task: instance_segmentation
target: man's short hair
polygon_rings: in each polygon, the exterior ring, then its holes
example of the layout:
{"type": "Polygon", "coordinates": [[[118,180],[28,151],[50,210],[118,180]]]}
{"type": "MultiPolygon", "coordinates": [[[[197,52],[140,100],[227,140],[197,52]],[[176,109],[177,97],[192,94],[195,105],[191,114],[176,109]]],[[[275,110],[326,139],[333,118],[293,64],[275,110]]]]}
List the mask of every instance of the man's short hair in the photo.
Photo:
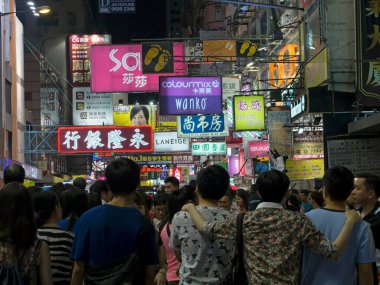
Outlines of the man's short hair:
{"type": "Polygon", "coordinates": [[[15,164],[8,166],[4,171],[3,176],[4,180],[4,184],[7,184],[11,182],[17,182],[23,184],[24,182],[25,176],[25,172],[24,168],[20,165],[16,164],[15,164]]]}
{"type": "Polygon", "coordinates": [[[325,185],[325,190],[331,200],[340,201],[345,201],[349,197],[351,193],[354,188],[354,176],[352,172],[347,168],[343,166],[336,166],[328,169],[323,177],[324,187],[325,185]]]}
{"type": "Polygon", "coordinates": [[[299,193],[304,195],[307,196],[309,195],[309,190],[305,189],[301,189],[299,192],[299,193]]]}
{"type": "Polygon", "coordinates": [[[73,180],[73,185],[79,188],[80,189],[85,190],[86,188],[86,184],[87,184],[85,179],[81,177],[78,177],[73,180]]]}
{"type": "Polygon", "coordinates": [[[127,158],[121,158],[112,161],[106,168],[105,172],[106,182],[114,196],[129,194],[134,192],[138,186],[140,182],[140,170],[137,164],[133,161],[127,158]]]}
{"type": "Polygon", "coordinates": [[[201,169],[197,176],[197,187],[198,191],[202,198],[206,199],[217,200],[223,197],[227,190],[229,185],[229,175],[227,171],[222,167],[218,165],[212,165],[205,168],[201,169]]]}
{"type": "Polygon", "coordinates": [[[105,180],[97,180],[90,186],[89,191],[92,192],[97,192],[100,196],[102,191],[103,192],[107,193],[109,190],[109,189],[105,180]]]}
{"type": "Polygon", "coordinates": [[[365,180],[365,184],[367,189],[373,188],[376,194],[376,197],[379,198],[380,196],[380,178],[378,175],[367,173],[360,173],[354,176],[357,178],[360,178],[365,180]]]}
{"type": "Polygon", "coordinates": [[[261,174],[258,178],[256,182],[258,189],[258,191],[261,197],[263,202],[271,202],[280,203],[284,197],[288,190],[290,183],[289,178],[283,173],[277,170],[271,170],[261,174]]]}
{"type": "Polygon", "coordinates": [[[167,177],[164,181],[164,183],[170,183],[174,185],[172,186],[179,187],[179,181],[176,177],[172,176],[167,177]]]}

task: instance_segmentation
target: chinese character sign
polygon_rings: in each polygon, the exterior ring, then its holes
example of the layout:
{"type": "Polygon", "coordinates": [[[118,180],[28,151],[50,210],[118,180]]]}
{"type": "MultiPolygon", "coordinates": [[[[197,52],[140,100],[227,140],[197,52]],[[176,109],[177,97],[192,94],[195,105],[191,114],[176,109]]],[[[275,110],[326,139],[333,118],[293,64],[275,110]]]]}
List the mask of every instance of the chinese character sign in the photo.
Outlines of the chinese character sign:
{"type": "Polygon", "coordinates": [[[203,114],[222,114],[222,83],[220,77],[167,77],[161,76],[159,81],[160,95],[160,114],[167,115],[180,115],[203,114]]]}
{"type": "Polygon", "coordinates": [[[251,130],[265,130],[265,115],[264,96],[233,96],[234,104],[234,125],[236,131],[251,130]]]}
{"type": "Polygon", "coordinates": [[[178,124],[178,128],[177,132],[179,137],[210,137],[227,136],[229,135],[227,123],[227,116],[225,114],[221,115],[185,116],[177,116],[178,124]]]}
{"type": "Polygon", "coordinates": [[[137,152],[141,153],[153,151],[153,136],[151,126],[129,127],[105,126],[100,126],[98,127],[66,127],[58,128],[58,153],[88,153],[112,151],[113,152],[137,152]]]}
{"type": "Polygon", "coordinates": [[[222,142],[193,142],[192,145],[192,155],[225,155],[226,153],[226,143],[222,142]]]}
{"type": "Polygon", "coordinates": [[[223,97],[223,101],[227,100],[229,97],[233,97],[235,95],[239,95],[240,91],[240,78],[237,76],[225,76],[227,77],[222,77],[222,85],[223,97]]]}
{"type": "Polygon", "coordinates": [[[357,24],[357,50],[358,66],[357,70],[359,97],[360,103],[366,106],[380,106],[380,64],[379,60],[380,48],[380,6],[379,1],[373,0],[356,0],[357,24]]]}
{"type": "MultiPolygon", "coordinates": [[[[150,63],[156,58],[149,59],[155,54],[146,54],[144,58],[142,52],[142,48],[140,44],[132,44],[130,45],[111,45],[95,46],[91,48],[91,86],[93,92],[132,92],[147,91],[151,92],[159,90],[159,76],[166,75],[186,75],[187,71],[185,63],[181,60],[178,60],[173,63],[174,69],[174,73],[154,74],[143,74],[143,62],[150,63]]],[[[173,43],[173,53],[172,57],[181,59],[184,55],[184,43],[173,43]]],[[[156,65],[160,63],[158,61],[156,65]]]]}
{"type": "Polygon", "coordinates": [[[95,35],[73,35],[69,36],[69,52],[70,72],[70,76],[71,82],[73,86],[90,86],[90,81],[91,77],[90,72],[90,48],[92,45],[107,44],[111,43],[111,35],[95,35]]]}

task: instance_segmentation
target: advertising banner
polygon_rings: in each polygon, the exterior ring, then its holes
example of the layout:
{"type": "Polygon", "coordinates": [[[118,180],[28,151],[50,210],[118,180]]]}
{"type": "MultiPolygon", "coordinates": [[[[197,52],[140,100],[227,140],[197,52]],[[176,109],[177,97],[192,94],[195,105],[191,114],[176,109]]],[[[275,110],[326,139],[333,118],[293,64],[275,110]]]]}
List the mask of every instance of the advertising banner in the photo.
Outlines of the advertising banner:
{"type": "Polygon", "coordinates": [[[291,118],[290,111],[289,107],[272,107],[268,108],[267,117],[267,122],[269,142],[270,148],[277,151],[281,155],[286,155],[290,157],[292,150],[292,127],[283,127],[286,126],[291,126],[291,118]]]}
{"type": "Polygon", "coordinates": [[[287,172],[286,173],[290,180],[299,180],[319,178],[323,177],[324,173],[324,160],[322,159],[309,159],[305,160],[286,160],[286,168],[287,172]]]}
{"type": "Polygon", "coordinates": [[[149,155],[133,155],[121,156],[127,158],[128,158],[132,160],[138,164],[161,165],[168,164],[172,164],[173,162],[173,156],[171,155],[156,155],[153,154],[149,155]]]}
{"type": "Polygon", "coordinates": [[[230,40],[206,40],[204,41],[203,42],[203,49],[204,61],[212,62],[219,61],[236,61],[236,41],[230,40]]]}
{"type": "Polygon", "coordinates": [[[157,152],[186,152],[190,151],[190,144],[189,139],[185,138],[178,138],[177,136],[177,132],[155,132],[154,135],[154,151],[157,152]]]}
{"type": "Polygon", "coordinates": [[[162,131],[173,130],[177,130],[177,116],[173,115],[158,115],[157,118],[157,129],[162,131]]]}
{"type": "Polygon", "coordinates": [[[377,1],[365,0],[356,0],[356,10],[357,32],[356,37],[357,49],[357,76],[359,100],[360,104],[367,106],[380,106],[380,78],[379,74],[380,68],[379,60],[380,48],[380,38],[379,5],[377,1]]]}
{"type": "Polygon", "coordinates": [[[322,51],[306,64],[305,69],[305,82],[306,88],[310,88],[319,86],[327,80],[329,75],[328,74],[328,68],[327,61],[328,57],[327,52],[327,48],[326,48],[322,50],[322,51]]]}
{"type": "Polygon", "coordinates": [[[155,129],[156,123],[156,105],[121,105],[119,106],[113,106],[113,120],[115,126],[143,126],[148,125],[155,129]]]}
{"type": "Polygon", "coordinates": [[[233,155],[228,157],[228,172],[231,178],[234,175],[238,174],[240,169],[239,164],[239,159],[238,155],[233,155]]]}
{"type": "Polygon", "coordinates": [[[241,94],[240,93],[240,78],[237,76],[226,76],[222,77],[222,87],[223,101],[227,100],[230,97],[241,94]]]}
{"type": "Polygon", "coordinates": [[[179,155],[173,155],[173,164],[193,164],[194,162],[194,157],[191,155],[186,154],[183,154],[179,155]]]}
{"type": "Polygon", "coordinates": [[[167,115],[181,115],[204,114],[222,114],[222,83],[220,77],[173,77],[161,76],[159,79],[160,101],[160,114],[167,115]]]}
{"type": "Polygon", "coordinates": [[[83,86],[90,86],[91,75],[90,68],[90,48],[92,45],[107,44],[111,44],[111,35],[103,34],[105,35],[97,34],[91,35],[69,35],[69,47],[70,77],[70,81],[74,87],[83,86]]]}
{"type": "Polygon", "coordinates": [[[243,41],[237,41],[236,44],[237,56],[241,58],[252,57],[255,55],[258,49],[258,44],[253,42],[250,40],[245,40],[243,41]]]}
{"type": "Polygon", "coordinates": [[[250,158],[265,157],[269,157],[269,145],[268,141],[247,140],[246,140],[245,141],[245,148],[244,146],[245,152],[245,158],[250,158]]]}
{"type": "Polygon", "coordinates": [[[99,13],[102,14],[132,14],[136,13],[136,0],[98,0],[99,2],[99,13]]]}
{"type": "Polygon", "coordinates": [[[199,63],[203,61],[203,42],[201,41],[185,41],[185,61],[190,62],[194,62],[199,63]]]}
{"type": "Polygon", "coordinates": [[[143,65],[142,69],[144,74],[153,74],[172,73],[174,72],[173,57],[173,46],[172,42],[163,41],[161,42],[157,42],[141,43],[142,47],[143,65]]]}
{"type": "Polygon", "coordinates": [[[324,153],[323,142],[312,142],[308,143],[294,143],[293,148],[294,153],[293,158],[296,159],[303,159],[318,158],[322,158],[324,157],[324,153]]]}
{"type": "Polygon", "coordinates": [[[113,125],[113,111],[112,94],[108,93],[91,93],[90,87],[74,87],[73,90],[72,111],[73,113],[73,125],[113,125]]]}
{"type": "Polygon", "coordinates": [[[116,152],[152,152],[153,148],[153,136],[151,126],[129,127],[105,126],[99,126],[97,127],[64,127],[58,128],[58,136],[57,140],[58,146],[58,153],[64,154],[69,153],[82,153],[105,152],[109,151],[116,152]]]}
{"type": "Polygon", "coordinates": [[[178,125],[178,137],[213,137],[228,136],[229,132],[227,124],[227,117],[224,113],[223,115],[196,116],[178,116],[177,118],[178,122],[177,127],[178,125]]]}
{"type": "Polygon", "coordinates": [[[254,130],[265,130],[265,115],[264,96],[234,96],[234,127],[235,131],[254,130]]]}
{"type": "Polygon", "coordinates": [[[193,141],[192,146],[192,155],[204,155],[202,156],[211,155],[225,155],[226,153],[226,143],[222,142],[198,142],[194,143],[193,141]]]}
{"type": "MultiPolygon", "coordinates": [[[[142,53],[142,48],[140,44],[131,44],[129,45],[111,45],[95,46],[91,48],[91,87],[93,92],[154,92],[159,90],[159,77],[163,75],[174,76],[187,75],[186,63],[180,60],[174,62],[174,72],[169,74],[143,74],[143,63],[144,59],[142,53]]],[[[173,43],[173,58],[183,58],[184,54],[184,43],[173,43]]],[[[156,57],[161,57],[160,52],[156,57]]]]}

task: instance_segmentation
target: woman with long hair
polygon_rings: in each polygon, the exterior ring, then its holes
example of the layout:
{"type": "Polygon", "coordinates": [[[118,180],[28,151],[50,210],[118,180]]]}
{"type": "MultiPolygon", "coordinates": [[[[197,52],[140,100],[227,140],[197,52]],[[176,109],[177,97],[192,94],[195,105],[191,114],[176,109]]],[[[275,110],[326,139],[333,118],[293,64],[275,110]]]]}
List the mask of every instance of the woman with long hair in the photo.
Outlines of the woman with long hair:
{"type": "Polygon", "coordinates": [[[31,197],[25,187],[19,183],[15,182],[11,182],[4,187],[0,192],[0,272],[1,284],[8,284],[15,281],[10,279],[10,274],[15,274],[15,268],[18,268],[19,277],[24,280],[18,282],[32,285],[37,284],[48,285],[52,285],[50,256],[47,244],[38,240],[36,236],[37,229],[33,211],[31,197]]]}
{"type": "Polygon", "coordinates": [[[246,190],[242,189],[238,189],[236,193],[236,203],[238,207],[239,211],[239,213],[246,213],[248,210],[248,202],[249,194],[246,190]]]}

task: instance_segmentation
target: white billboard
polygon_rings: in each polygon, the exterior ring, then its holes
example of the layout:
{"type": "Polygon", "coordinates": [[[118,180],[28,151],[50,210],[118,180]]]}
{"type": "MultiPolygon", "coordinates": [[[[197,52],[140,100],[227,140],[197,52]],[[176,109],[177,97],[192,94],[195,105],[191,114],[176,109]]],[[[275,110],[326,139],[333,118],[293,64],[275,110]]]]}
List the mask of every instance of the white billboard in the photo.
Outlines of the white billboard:
{"type": "Polygon", "coordinates": [[[154,151],[157,152],[186,152],[190,151],[190,143],[188,138],[178,138],[177,136],[177,132],[155,132],[154,135],[154,151]]]}

